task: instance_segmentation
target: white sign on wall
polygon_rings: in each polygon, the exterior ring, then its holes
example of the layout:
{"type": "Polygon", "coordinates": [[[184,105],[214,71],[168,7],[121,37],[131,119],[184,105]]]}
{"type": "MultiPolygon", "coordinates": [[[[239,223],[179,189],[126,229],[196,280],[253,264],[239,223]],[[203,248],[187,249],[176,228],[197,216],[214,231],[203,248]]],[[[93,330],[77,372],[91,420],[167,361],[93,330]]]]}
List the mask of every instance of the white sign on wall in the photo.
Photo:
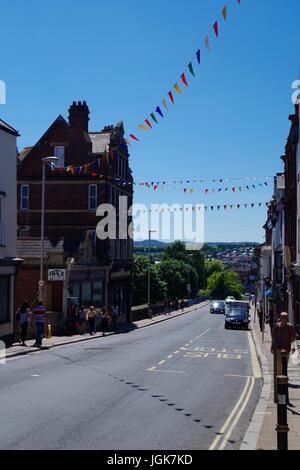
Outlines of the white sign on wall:
{"type": "Polygon", "coordinates": [[[49,269],[48,272],[48,281],[64,281],[65,279],[65,269],[49,269]]]}

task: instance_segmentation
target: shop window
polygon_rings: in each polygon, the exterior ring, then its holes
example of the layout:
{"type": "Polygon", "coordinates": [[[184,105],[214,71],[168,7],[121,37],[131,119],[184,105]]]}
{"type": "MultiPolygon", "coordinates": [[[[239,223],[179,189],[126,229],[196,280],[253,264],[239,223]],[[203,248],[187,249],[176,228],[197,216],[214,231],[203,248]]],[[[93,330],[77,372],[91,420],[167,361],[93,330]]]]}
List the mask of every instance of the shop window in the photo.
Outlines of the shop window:
{"type": "Polygon", "coordinates": [[[10,277],[8,276],[0,276],[0,324],[8,323],[10,320],[10,277]]]}

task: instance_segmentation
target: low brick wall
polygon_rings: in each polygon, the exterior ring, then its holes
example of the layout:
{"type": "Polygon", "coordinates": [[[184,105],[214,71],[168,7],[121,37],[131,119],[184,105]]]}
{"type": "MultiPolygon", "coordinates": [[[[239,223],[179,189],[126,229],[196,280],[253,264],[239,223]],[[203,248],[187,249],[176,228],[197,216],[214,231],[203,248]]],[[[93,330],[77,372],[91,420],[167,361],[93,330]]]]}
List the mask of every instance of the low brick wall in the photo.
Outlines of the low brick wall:
{"type": "MultiPolygon", "coordinates": [[[[148,318],[148,307],[146,303],[145,305],[135,306],[131,308],[131,321],[133,322],[141,320],[148,318]]],[[[152,314],[153,316],[158,315],[165,312],[165,308],[163,304],[156,304],[151,306],[152,314]]],[[[199,303],[206,300],[206,298],[202,298],[191,299],[189,305],[190,306],[199,303]]],[[[188,307],[188,303],[187,298],[185,301],[185,305],[183,306],[188,307]]]]}

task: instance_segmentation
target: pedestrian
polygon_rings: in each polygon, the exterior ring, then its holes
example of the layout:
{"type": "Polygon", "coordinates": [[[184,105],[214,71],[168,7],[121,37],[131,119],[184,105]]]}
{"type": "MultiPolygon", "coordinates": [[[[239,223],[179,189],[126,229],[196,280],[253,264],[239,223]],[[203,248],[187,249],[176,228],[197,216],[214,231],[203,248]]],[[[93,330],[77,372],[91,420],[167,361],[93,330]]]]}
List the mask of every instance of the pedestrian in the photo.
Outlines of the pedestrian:
{"type": "Polygon", "coordinates": [[[28,327],[29,321],[30,309],[29,304],[27,300],[25,300],[19,309],[16,316],[17,320],[19,323],[21,334],[19,342],[21,342],[21,345],[26,347],[28,345],[25,343],[27,336],[28,327]]]}
{"type": "Polygon", "coordinates": [[[117,323],[118,313],[117,309],[115,307],[111,307],[111,312],[112,326],[112,330],[115,331],[116,331],[117,327],[117,323]]]}
{"type": "Polygon", "coordinates": [[[261,302],[259,301],[256,306],[256,310],[259,321],[260,330],[262,333],[263,329],[263,311],[261,302]]]}
{"type": "Polygon", "coordinates": [[[274,323],[274,313],[272,307],[269,311],[268,320],[271,336],[272,334],[274,323]]]}
{"type": "Polygon", "coordinates": [[[183,313],[184,310],[184,306],[185,306],[184,300],[181,300],[180,305],[180,307],[183,313]]]}
{"type": "Polygon", "coordinates": [[[101,322],[102,336],[105,336],[106,333],[109,325],[109,319],[107,309],[105,306],[102,308],[101,317],[101,322]]]}
{"type": "Polygon", "coordinates": [[[90,306],[89,311],[88,309],[87,315],[89,326],[89,331],[90,335],[94,335],[95,333],[95,321],[96,313],[97,313],[94,306],[90,306]]]}
{"type": "Polygon", "coordinates": [[[86,329],[87,313],[85,307],[82,305],[81,305],[78,311],[78,320],[80,327],[80,333],[81,335],[85,333],[86,333],[86,329]]]}
{"type": "Polygon", "coordinates": [[[288,314],[285,312],[281,312],[279,322],[274,326],[272,334],[272,338],[271,353],[276,355],[276,375],[282,375],[283,372],[282,367],[282,353],[287,353],[287,364],[288,364],[290,352],[295,352],[295,348],[292,349],[292,344],[296,338],[296,333],[294,328],[288,321],[288,314]]]}
{"type": "Polygon", "coordinates": [[[42,301],[39,301],[37,305],[32,311],[32,315],[35,323],[36,335],[36,340],[34,345],[32,346],[35,347],[42,348],[42,342],[44,335],[44,331],[46,322],[46,318],[47,310],[42,301]]]}

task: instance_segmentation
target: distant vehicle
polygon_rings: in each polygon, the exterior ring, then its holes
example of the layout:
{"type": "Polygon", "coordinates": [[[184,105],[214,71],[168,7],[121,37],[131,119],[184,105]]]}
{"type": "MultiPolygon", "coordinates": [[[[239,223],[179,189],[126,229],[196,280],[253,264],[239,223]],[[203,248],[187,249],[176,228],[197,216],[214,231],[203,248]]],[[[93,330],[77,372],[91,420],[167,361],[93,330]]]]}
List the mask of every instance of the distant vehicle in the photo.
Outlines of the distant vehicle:
{"type": "Polygon", "coordinates": [[[224,300],[220,301],[221,300],[215,300],[217,301],[213,301],[210,309],[210,313],[213,314],[217,313],[218,314],[225,314],[225,310],[226,306],[225,307],[225,302],[224,300]]]}
{"type": "Polygon", "coordinates": [[[241,308],[233,308],[235,309],[230,309],[226,315],[225,320],[225,329],[234,328],[238,328],[248,330],[249,328],[249,322],[250,322],[247,309],[241,308]]]}
{"type": "Polygon", "coordinates": [[[236,300],[231,300],[227,306],[228,307],[228,311],[234,309],[245,309],[248,313],[249,311],[249,302],[247,301],[236,300]]]}
{"type": "Polygon", "coordinates": [[[233,296],[228,296],[225,301],[227,305],[231,302],[236,300],[235,299],[233,296]]]}

